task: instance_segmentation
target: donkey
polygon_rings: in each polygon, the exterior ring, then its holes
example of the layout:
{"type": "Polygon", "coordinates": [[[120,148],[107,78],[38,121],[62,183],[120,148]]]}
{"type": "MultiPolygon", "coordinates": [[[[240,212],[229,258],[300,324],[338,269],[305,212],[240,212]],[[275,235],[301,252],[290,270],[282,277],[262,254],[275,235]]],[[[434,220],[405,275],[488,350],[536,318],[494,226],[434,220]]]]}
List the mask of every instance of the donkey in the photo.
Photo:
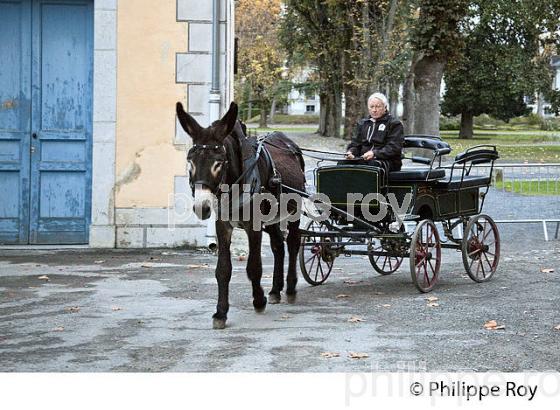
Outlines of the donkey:
{"type": "MultiPolygon", "coordinates": [[[[175,107],[180,124],[192,139],[193,145],[188,154],[190,184],[194,200],[194,213],[202,220],[209,219],[213,208],[216,213],[216,231],[218,242],[218,258],[215,274],[218,285],[218,299],[216,312],[213,316],[213,329],[225,329],[229,304],[229,286],[232,270],[230,247],[233,227],[243,228],[248,236],[249,252],[246,269],[248,277],[252,284],[253,306],[257,312],[263,312],[268,301],[261,286],[262,269],[261,252],[262,230],[268,233],[274,258],[273,285],[269,293],[270,303],[280,303],[284,282],[284,237],[278,221],[273,221],[270,225],[254,229],[252,221],[233,221],[220,214],[220,202],[233,191],[233,186],[244,173],[244,161],[250,139],[245,136],[241,123],[237,120],[238,106],[232,102],[227,113],[222,118],[206,128],[201,127],[193,117],[184,111],[182,104],[179,101],[175,107]],[[229,187],[229,192],[219,187],[229,187]]],[[[262,187],[265,191],[278,192],[279,186],[273,186],[273,177],[281,176],[282,184],[302,192],[305,188],[304,163],[300,148],[283,133],[273,132],[266,140],[265,145],[275,165],[276,172],[272,173],[264,155],[260,155],[254,170],[259,174],[262,187]]],[[[286,281],[286,294],[290,304],[295,301],[297,277],[296,268],[297,255],[300,244],[299,220],[288,222],[287,246],[289,257],[288,269],[286,281]]],[[[251,157],[255,159],[255,150],[251,146],[251,157]]]]}

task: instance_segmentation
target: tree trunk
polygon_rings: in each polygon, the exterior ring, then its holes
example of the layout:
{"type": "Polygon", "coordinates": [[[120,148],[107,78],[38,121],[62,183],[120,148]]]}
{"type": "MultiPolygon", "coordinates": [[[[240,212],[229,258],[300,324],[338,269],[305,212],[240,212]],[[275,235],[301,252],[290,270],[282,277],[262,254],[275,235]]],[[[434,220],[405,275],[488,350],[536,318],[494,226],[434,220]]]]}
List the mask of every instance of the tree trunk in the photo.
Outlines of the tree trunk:
{"type": "Polygon", "coordinates": [[[247,116],[246,121],[249,121],[252,117],[252,100],[249,100],[247,110],[247,116]]]}
{"type": "Polygon", "coordinates": [[[416,57],[414,57],[413,62],[410,68],[407,76],[403,85],[403,112],[402,119],[404,127],[404,131],[405,135],[413,134],[415,114],[414,109],[415,92],[414,89],[414,62],[416,57]]]}
{"type": "Polygon", "coordinates": [[[364,116],[363,105],[363,93],[355,86],[346,85],[344,88],[345,104],[344,129],[343,138],[349,140],[351,139],[353,129],[359,119],[364,116]]]}
{"type": "Polygon", "coordinates": [[[328,93],[321,91],[319,93],[320,104],[319,123],[319,127],[316,134],[322,135],[326,135],[326,127],[328,114],[330,107],[328,97],[328,93]]]}
{"type": "Polygon", "coordinates": [[[276,108],[276,98],[273,98],[273,99],[270,110],[269,122],[272,124],[274,124],[274,119],[276,108]]]}
{"type": "Polygon", "coordinates": [[[259,127],[262,128],[267,128],[267,111],[268,107],[267,106],[266,101],[262,100],[260,103],[260,116],[259,127]]]}
{"type": "Polygon", "coordinates": [[[441,84],[445,62],[430,56],[423,56],[417,63],[413,65],[414,73],[414,104],[413,125],[412,130],[414,134],[433,135],[439,135],[440,99],[440,92],[441,84]]]}
{"type": "Polygon", "coordinates": [[[472,139],[473,137],[473,117],[474,119],[473,113],[469,112],[463,112],[461,115],[461,122],[460,127],[459,138],[466,139],[472,139]]]}

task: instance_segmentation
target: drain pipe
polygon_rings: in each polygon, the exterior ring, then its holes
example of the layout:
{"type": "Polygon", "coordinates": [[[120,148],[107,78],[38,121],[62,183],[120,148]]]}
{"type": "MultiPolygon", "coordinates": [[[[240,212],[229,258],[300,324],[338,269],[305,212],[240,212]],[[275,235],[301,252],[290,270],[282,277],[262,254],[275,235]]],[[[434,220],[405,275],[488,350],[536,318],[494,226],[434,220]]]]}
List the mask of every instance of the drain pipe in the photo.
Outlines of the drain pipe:
{"type": "MultiPolygon", "coordinates": [[[[209,98],[209,115],[210,123],[219,119],[220,119],[220,105],[221,101],[220,78],[220,0],[213,0],[212,36],[212,83],[209,98]]],[[[214,252],[217,248],[217,242],[215,224],[215,215],[214,212],[208,221],[206,233],[207,247],[214,252]]]]}

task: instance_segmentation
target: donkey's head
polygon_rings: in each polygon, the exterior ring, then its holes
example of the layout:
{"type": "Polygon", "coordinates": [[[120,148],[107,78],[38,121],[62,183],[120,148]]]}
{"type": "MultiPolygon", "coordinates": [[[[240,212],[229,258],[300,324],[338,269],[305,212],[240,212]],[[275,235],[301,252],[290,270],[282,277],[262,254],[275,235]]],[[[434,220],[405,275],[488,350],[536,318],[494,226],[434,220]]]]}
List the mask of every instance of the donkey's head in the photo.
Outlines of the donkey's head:
{"type": "Polygon", "coordinates": [[[193,141],[193,147],[188,151],[187,158],[189,166],[189,174],[190,184],[194,200],[194,211],[199,218],[203,220],[209,218],[220,184],[224,183],[227,164],[227,156],[224,141],[231,132],[237,120],[238,108],[236,104],[232,102],[228,111],[223,118],[214,122],[210,127],[202,128],[193,117],[184,111],[182,104],[178,102],[176,106],[176,110],[179,121],[184,130],[189,134],[193,141]]]}

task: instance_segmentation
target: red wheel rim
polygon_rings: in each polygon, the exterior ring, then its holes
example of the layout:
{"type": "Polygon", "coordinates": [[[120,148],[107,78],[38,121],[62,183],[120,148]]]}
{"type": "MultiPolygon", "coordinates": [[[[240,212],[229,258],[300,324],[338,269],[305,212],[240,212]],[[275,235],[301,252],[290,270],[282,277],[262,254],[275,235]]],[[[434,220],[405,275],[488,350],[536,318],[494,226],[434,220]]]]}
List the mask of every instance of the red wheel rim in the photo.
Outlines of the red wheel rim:
{"type": "Polygon", "coordinates": [[[473,222],[468,224],[468,229],[466,233],[466,245],[463,250],[466,254],[464,259],[467,272],[472,279],[476,281],[484,281],[490,278],[496,270],[498,265],[500,255],[499,236],[495,223],[490,219],[484,215],[479,215],[473,222]]]}
{"type": "MultiPolygon", "coordinates": [[[[304,278],[312,285],[317,285],[323,283],[329,276],[334,262],[325,245],[329,238],[313,236],[309,236],[302,239],[300,266],[304,278]]],[[[312,221],[308,227],[308,230],[320,232],[328,229],[326,225],[322,224],[318,226],[316,222],[312,221]]]]}
{"type": "Polygon", "coordinates": [[[414,263],[413,270],[415,277],[415,284],[421,291],[426,292],[432,289],[437,282],[440,268],[441,258],[441,246],[439,240],[439,235],[433,223],[426,221],[420,226],[420,230],[417,234],[415,243],[413,245],[414,250],[413,257],[414,263]]]}
{"type": "MultiPolygon", "coordinates": [[[[400,266],[402,262],[403,258],[398,256],[371,255],[369,258],[372,265],[376,271],[383,275],[387,275],[396,271],[400,266]]],[[[385,251],[381,243],[376,241],[373,247],[373,252],[381,252],[385,251]]]]}

